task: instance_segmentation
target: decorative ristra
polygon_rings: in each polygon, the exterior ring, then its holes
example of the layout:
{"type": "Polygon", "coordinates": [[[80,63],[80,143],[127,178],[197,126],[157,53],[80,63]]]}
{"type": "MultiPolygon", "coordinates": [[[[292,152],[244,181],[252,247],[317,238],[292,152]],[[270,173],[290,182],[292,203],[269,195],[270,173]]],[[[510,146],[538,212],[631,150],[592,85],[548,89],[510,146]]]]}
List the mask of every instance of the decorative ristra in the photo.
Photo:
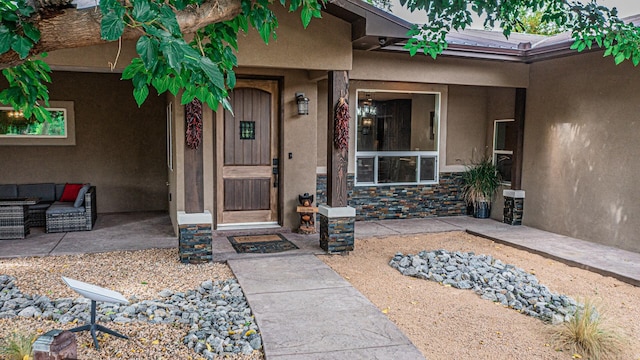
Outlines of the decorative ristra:
{"type": "Polygon", "coordinates": [[[345,150],[348,148],[349,138],[349,122],[350,118],[349,109],[348,103],[344,97],[341,97],[338,102],[335,109],[334,134],[334,142],[336,147],[340,150],[345,150]]]}
{"type": "Polygon", "coordinates": [[[189,148],[194,149],[198,148],[202,140],[202,131],[203,127],[202,120],[202,104],[200,100],[195,99],[186,105],[185,106],[186,130],[186,144],[189,148]]]}

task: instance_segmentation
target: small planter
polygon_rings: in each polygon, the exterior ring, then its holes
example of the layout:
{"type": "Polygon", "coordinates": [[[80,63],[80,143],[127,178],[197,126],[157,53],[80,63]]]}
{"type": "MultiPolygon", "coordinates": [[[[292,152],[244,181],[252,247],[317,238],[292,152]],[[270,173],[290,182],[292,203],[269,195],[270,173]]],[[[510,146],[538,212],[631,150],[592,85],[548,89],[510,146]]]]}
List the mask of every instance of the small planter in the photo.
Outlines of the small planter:
{"type": "Polygon", "coordinates": [[[473,213],[474,217],[483,219],[490,218],[491,201],[500,185],[500,177],[497,169],[490,159],[486,158],[465,167],[467,168],[463,175],[463,198],[468,204],[472,204],[473,213]]]}
{"type": "Polygon", "coordinates": [[[491,204],[488,202],[477,202],[474,207],[474,212],[473,214],[475,218],[485,219],[490,217],[491,208],[491,204]]]}

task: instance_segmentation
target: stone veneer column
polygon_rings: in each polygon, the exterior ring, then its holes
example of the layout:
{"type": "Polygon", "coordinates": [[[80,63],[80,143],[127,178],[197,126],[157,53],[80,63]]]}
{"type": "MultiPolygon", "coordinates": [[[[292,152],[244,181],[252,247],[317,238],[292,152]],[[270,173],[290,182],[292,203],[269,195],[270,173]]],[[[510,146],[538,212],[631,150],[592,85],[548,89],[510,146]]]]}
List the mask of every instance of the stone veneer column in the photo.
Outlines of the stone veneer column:
{"type": "Polygon", "coordinates": [[[182,263],[198,264],[212,261],[212,217],[209,211],[205,209],[204,213],[186,213],[183,211],[178,211],[179,245],[179,258],[182,263]]]}
{"type": "Polygon", "coordinates": [[[341,253],[346,253],[354,250],[354,237],[355,215],[356,215],[355,208],[347,207],[334,208],[324,205],[320,205],[318,209],[320,216],[320,245],[323,250],[330,254],[341,253]]]}
{"type": "Polygon", "coordinates": [[[503,222],[510,225],[522,225],[523,211],[524,205],[525,191],[521,190],[503,190],[504,202],[503,222]]]}

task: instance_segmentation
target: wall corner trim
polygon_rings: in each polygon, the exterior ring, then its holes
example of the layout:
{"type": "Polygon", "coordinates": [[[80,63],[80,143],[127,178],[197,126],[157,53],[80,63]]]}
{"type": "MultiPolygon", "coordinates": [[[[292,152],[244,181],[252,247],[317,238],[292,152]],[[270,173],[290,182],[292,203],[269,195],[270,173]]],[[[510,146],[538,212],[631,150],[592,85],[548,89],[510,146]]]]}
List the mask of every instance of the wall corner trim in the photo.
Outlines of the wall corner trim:
{"type": "Polygon", "coordinates": [[[318,208],[318,212],[322,215],[328,218],[351,217],[356,217],[356,209],[350,206],[344,207],[332,207],[325,205],[320,205],[318,208]]]}
{"type": "Polygon", "coordinates": [[[207,210],[202,213],[187,213],[183,211],[178,211],[177,216],[178,221],[178,225],[193,224],[213,224],[211,213],[207,210]]]}
{"type": "Polygon", "coordinates": [[[512,190],[506,189],[504,190],[503,191],[503,196],[508,197],[516,198],[520,198],[524,199],[525,197],[525,191],[523,190],[512,190]]]}

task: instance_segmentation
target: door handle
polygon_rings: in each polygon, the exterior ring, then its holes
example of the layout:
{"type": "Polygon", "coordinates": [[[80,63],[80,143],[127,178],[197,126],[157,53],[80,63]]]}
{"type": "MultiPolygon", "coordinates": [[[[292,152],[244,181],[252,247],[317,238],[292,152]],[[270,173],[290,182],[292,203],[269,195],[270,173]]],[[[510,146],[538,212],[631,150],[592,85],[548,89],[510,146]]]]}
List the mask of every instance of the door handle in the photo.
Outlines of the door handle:
{"type": "Polygon", "coordinates": [[[274,176],[274,178],[273,187],[276,188],[278,187],[279,171],[279,159],[277,158],[273,158],[272,161],[272,173],[274,176]]]}

